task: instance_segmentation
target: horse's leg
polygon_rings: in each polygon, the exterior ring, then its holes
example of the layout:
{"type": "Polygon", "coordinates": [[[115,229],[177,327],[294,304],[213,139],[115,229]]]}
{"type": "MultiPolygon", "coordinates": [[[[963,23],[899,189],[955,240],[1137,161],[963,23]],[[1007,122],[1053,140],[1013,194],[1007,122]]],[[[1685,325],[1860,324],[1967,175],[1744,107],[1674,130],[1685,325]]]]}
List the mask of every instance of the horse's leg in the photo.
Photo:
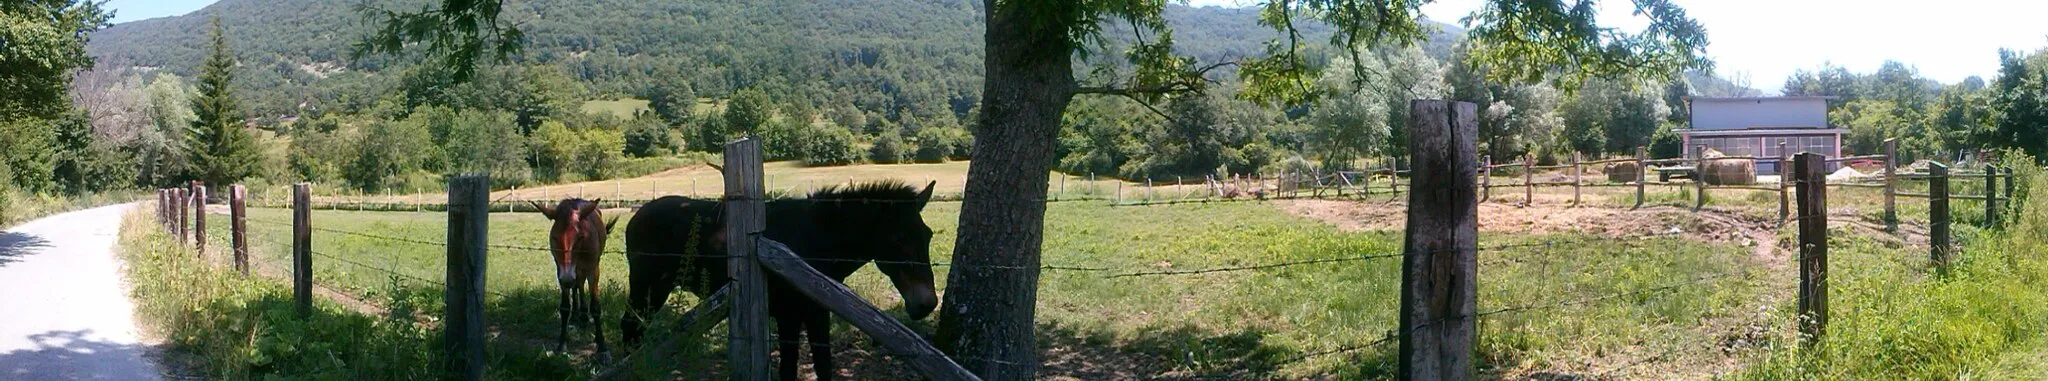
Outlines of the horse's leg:
{"type": "Polygon", "coordinates": [[[612,360],[606,342],[600,317],[602,313],[601,304],[597,293],[599,284],[595,269],[593,269],[592,276],[588,278],[586,282],[587,306],[589,310],[590,328],[594,335],[597,348],[598,360],[600,364],[607,364],[612,360]]]}
{"type": "Polygon", "coordinates": [[[797,380],[799,355],[801,349],[800,342],[803,320],[794,316],[779,316],[775,318],[777,323],[780,354],[780,375],[782,380],[797,380]]]}
{"type": "Polygon", "coordinates": [[[620,323],[624,345],[629,350],[636,348],[644,332],[643,321],[660,310],[675,286],[675,265],[661,266],[660,261],[647,260],[641,261],[630,261],[629,269],[628,310],[622,316],[620,323]]]}
{"type": "Polygon", "coordinates": [[[837,374],[832,357],[831,321],[829,312],[822,308],[818,308],[804,318],[807,332],[806,336],[812,352],[815,376],[818,381],[829,381],[837,374]]]}
{"type": "Polygon", "coordinates": [[[558,353],[566,353],[566,347],[568,327],[573,311],[571,293],[572,291],[570,287],[562,287],[558,305],[559,319],[558,344],[556,348],[558,353]]]}

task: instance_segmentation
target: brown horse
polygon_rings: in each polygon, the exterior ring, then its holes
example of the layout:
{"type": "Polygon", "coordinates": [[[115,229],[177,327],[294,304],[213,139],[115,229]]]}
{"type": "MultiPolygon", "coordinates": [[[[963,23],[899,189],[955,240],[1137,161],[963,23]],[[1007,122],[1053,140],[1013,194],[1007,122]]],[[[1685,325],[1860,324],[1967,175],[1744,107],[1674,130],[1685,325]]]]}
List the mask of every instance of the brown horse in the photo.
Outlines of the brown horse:
{"type": "MultiPolygon", "coordinates": [[[[903,312],[913,320],[926,318],[939,304],[929,253],[932,230],[925,224],[921,212],[930,199],[934,182],[920,190],[899,181],[877,181],[819,190],[802,199],[779,199],[765,202],[766,225],[761,237],[784,243],[806,263],[827,277],[841,282],[870,262],[892,282],[903,300],[903,312]]],[[[661,310],[672,291],[678,287],[703,298],[729,282],[725,254],[724,202],[668,196],[644,204],[628,223],[624,237],[629,268],[628,312],[620,320],[624,340],[630,350],[644,334],[644,320],[661,310]]],[[[817,380],[831,380],[836,373],[831,344],[831,311],[800,293],[784,278],[771,272],[767,277],[769,312],[776,322],[780,356],[779,379],[797,380],[802,339],[809,343],[817,380]]]]}
{"type": "Polygon", "coordinates": [[[617,221],[604,222],[597,201],[571,198],[562,200],[552,208],[537,202],[531,202],[536,209],[553,222],[548,238],[552,256],[556,266],[556,278],[561,288],[560,308],[560,327],[557,351],[565,351],[568,338],[568,326],[572,320],[582,320],[591,325],[590,329],[594,335],[600,363],[610,362],[610,356],[599,318],[602,314],[598,296],[601,255],[612,227],[617,221]]]}

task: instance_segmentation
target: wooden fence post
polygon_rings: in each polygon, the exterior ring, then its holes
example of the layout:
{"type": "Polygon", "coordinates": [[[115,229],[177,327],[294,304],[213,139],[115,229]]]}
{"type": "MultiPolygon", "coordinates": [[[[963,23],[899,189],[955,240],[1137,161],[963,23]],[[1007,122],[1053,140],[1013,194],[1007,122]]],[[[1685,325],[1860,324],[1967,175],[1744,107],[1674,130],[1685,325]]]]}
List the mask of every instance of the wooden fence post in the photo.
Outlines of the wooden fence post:
{"type": "Polygon", "coordinates": [[[1480,181],[1479,190],[1481,194],[1480,199],[1482,203],[1490,199],[1490,195],[1491,159],[1490,155],[1482,155],[1481,159],[1480,174],[1480,181]]]}
{"type": "Polygon", "coordinates": [[[244,276],[248,276],[248,245],[246,239],[246,189],[242,184],[231,185],[229,197],[229,203],[231,218],[230,222],[232,255],[235,268],[244,276]]]}
{"type": "Polygon", "coordinates": [[[748,138],[729,143],[724,148],[724,192],[726,199],[726,240],[729,258],[728,266],[733,288],[733,304],[728,321],[729,334],[728,359],[734,380],[769,380],[768,355],[770,347],[766,324],[767,306],[765,283],[759,264],[755,238],[765,227],[764,182],[759,140],[748,138]]]}
{"type": "Polygon", "coordinates": [[[1401,159],[1398,156],[1391,159],[1389,169],[1390,180],[1389,182],[1391,192],[1397,200],[1401,193],[1399,180],[1401,159]]]}
{"type": "Polygon", "coordinates": [[[176,229],[177,242],[181,245],[189,243],[188,226],[188,217],[186,214],[188,197],[186,197],[187,189],[183,188],[172,188],[173,209],[176,229]]]}
{"type": "Polygon", "coordinates": [[[1533,206],[1533,190],[1534,186],[1533,179],[1533,170],[1534,160],[1533,152],[1526,152],[1523,161],[1525,193],[1525,199],[1524,206],[1533,206]]]}
{"type": "Polygon", "coordinates": [[[1938,162],[1931,162],[1929,166],[1929,211],[1930,217],[1929,240],[1931,248],[1931,260],[1940,273],[1946,274],[1952,259],[1951,236],[1952,215],[1950,211],[1949,166],[1938,162]]]}
{"type": "Polygon", "coordinates": [[[1985,227],[1995,227],[1999,225],[2000,219],[1998,204],[1999,197],[1998,186],[1998,167],[1994,165],[1986,165],[1985,170],[1985,227]]]}
{"type": "Polygon", "coordinates": [[[484,301],[488,261],[489,178],[487,174],[471,174],[450,178],[448,190],[446,271],[444,301],[443,347],[446,358],[446,375],[467,380],[481,380],[485,369],[485,330],[484,301]]]}
{"type": "Polygon", "coordinates": [[[1571,158],[1573,189],[1574,195],[1572,205],[1577,207],[1581,202],[1581,191],[1582,175],[1581,162],[1582,160],[1581,153],[1574,151],[1571,158]]]}
{"type": "Polygon", "coordinates": [[[1697,211],[1701,209],[1707,201],[1707,187],[1705,171],[1707,160],[1704,156],[1706,146],[1702,145],[1697,147],[1696,161],[1694,163],[1693,180],[1696,190],[1696,204],[1693,210],[1697,211]]]}
{"type": "Polygon", "coordinates": [[[1883,143],[1883,148],[1885,157],[1884,206],[1883,220],[1888,232],[1898,233],[1898,224],[1899,220],[1896,212],[1895,203],[1897,191],[1897,165],[1896,138],[1886,138],[1883,143]]]}
{"type": "Polygon", "coordinates": [[[2009,165],[2002,171],[2005,177],[2004,186],[2004,198],[2006,201],[2005,207],[2009,209],[2015,209],[2009,211],[2018,211],[2014,207],[2012,203],[2016,196],[2016,184],[2018,180],[2013,169],[2009,165]]]}
{"type": "Polygon", "coordinates": [[[1825,157],[1818,153],[1800,153],[1796,158],[1795,173],[1798,179],[1799,262],[1800,274],[1799,299],[1799,331],[1807,344],[1817,343],[1824,336],[1828,318],[1827,285],[1827,251],[1826,166],[1825,157]]]}
{"type": "Polygon", "coordinates": [[[1634,208],[1641,208],[1644,204],[1646,200],[1645,188],[1647,181],[1647,176],[1651,172],[1647,166],[1647,151],[1646,147],[1639,146],[1636,152],[1635,162],[1637,167],[1636,180],[1636,202],[1634,208]]]}
{"type": "Polygon", "coordinates": [[[206,210],[207,188],[203,183],[195,181],[192,186],[194,195],[192,203],[194,207],[194,223],[193,236],[195,251],[198,257],[204,258],[207,241],[206,234],[206,210]]]}
{"type": "Polygon", "coordinates": [[[311,308],[311,287],[312,275],[310,204],[310,183],[298,183],[293,185],[292,203],[293,217],[293,270],[294,300],[298,317],[303,320],[310,316],[311,308]]]}
{"type": "Polygon", "coordinates": [[[1477,375],[1473,359],[1476,334],[1476,223],[1477,205],[1472,162],[1477,158],[1475,140],[1477,133],[1476,104],[1441,100],[1412,100],[1409,150],[1413,156],[1411,184],[1431,192],[1411,192],[1407,213],[1400,310],[1398,379],[1407,380],[1471,380],[1477,375]]]}
{"type": "Polygon", "coordinates": [[[1779,185],[1778,189],[1780,205],[1780,222],[1786,221],[1787,217],[1790,213],[1790,195],[1788,190],[1793,182],[1791,179],[1792,153],[1785,150],[1787,145],[1785,141],[1781,140],[1777,143],[1781,153],[1780,160],[1774,167],[1779,176],[1779,185]]]}

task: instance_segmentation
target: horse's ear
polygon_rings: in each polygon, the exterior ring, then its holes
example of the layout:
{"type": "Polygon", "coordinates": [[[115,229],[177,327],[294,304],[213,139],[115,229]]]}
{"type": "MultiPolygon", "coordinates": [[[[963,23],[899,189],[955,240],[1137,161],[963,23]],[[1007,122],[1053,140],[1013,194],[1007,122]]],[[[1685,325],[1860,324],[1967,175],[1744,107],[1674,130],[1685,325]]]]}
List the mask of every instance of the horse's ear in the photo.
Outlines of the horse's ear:
{"type": "Polygon", "coordinates": [[[586,216],[595,213],[599,209],[602,199],[596,199],[579,206],[579,213],[586,216]]]}
{"type": "Polygon", "coordinates": [[[723,167],[719,165],[710,163],[707,160],[706,165],[723,174],[723,167]]]}
{"type": "Polygon", "coordinates": [[[529,200],[528,202],[540,213],[544,215],[547,218],[551,220],[556,218],[556,211],[551,207],[546,206],[538,201],[529,200]]]}
{"type": "Polygon", "coordinates": [[[918,204],[920,211],[928,202],[933,194],[936,183],[935,180],[927,184],[926,188],[923,191],[919,193],[918,198],[919,204],[918,204]]]}

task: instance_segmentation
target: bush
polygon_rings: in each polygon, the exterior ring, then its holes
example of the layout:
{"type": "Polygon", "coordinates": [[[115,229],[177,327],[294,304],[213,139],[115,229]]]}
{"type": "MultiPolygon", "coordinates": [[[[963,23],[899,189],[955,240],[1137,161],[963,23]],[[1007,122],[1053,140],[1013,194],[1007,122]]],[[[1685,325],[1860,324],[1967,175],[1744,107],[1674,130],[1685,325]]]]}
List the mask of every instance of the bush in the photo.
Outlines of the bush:
{"type": "Polygon", "coordinates": [[[916,149],[913,155],[913,161],[920,163],[943,163],[953,151],[954,140],[942,129],[921,129],[916,135],[916,149]]]}
{"type": "Polygon", "coordinates": [[[548,121],[542,123],[529,138],[530,154],[532,158],[535,178],[544,183],[561,181],[573,163],[576,150],[581,144],[580,140],[581,136],[560,122],[548,121]]]}
{"type": "Polygon", "coordinates": [[[806,136],[802,156],[806,165],[818,166],[854,164],[860,160],[860,151],[855,142],[851,131],[841,128],[823,128],[814,130],[806,136]]]}
{"type": "Polygon", "coordinates": [[[586,129],[580,133],[581,137],[575,153],[574,167],[580,171],[586,180],[602,180],[609,179],[616,175],[614,168],[623,158],[624,142],[622,136],[615,132],[601,129],[586,129]]]}
{"type": "Polygon", "coordinates": [[[658,119],[644,115],[634,120],[624,133],[624,150],[626,154],[635,157],[649,157],[673,155],[678,152],[680,145],[671,130],[658,119]]]}
{"type": "Polygon", "coordinates": [[[906,156],[906,148],[899,134],[891,132],[878,137],[868,151],[869,161],[878,164],[895,164],[904,163],[906,156]]]}

